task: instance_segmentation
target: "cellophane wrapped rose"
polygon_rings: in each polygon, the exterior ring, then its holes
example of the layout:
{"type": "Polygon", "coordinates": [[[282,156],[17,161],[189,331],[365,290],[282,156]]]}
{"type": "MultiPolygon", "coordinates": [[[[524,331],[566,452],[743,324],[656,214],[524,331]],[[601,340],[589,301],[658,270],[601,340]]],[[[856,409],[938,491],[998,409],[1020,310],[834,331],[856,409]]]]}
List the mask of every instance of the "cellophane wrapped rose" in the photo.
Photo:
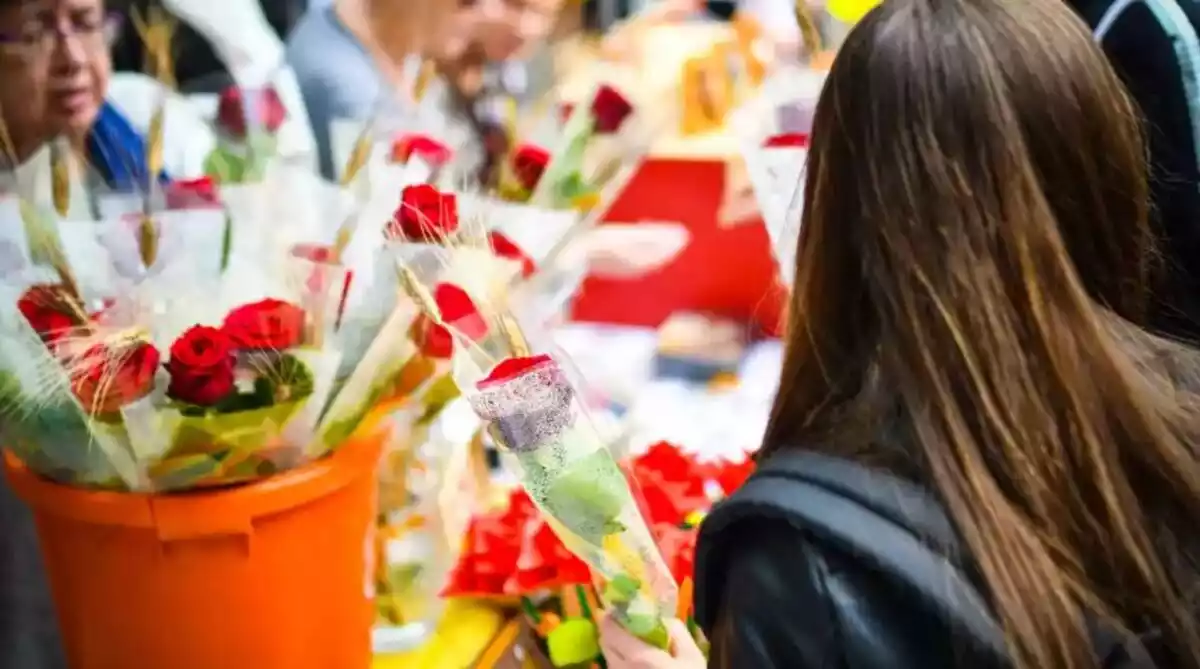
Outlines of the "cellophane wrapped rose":
{"type": "Polygon", "coordinates": [[[545,158],[531,146],[513,155],[511,169],[515,178],[522,179],[521,186],[531,185],[530,194],[524,200],[535,206],[556,209],[574,208],[586,212],[605,207],[615,199],[644,157],[654,132],[649,114],[641,114],[629,94],[610,84],[600,84],[586,103],[574,105],[570,120],[566,123],[561,137],[545,158]]]}
{"type": "MultiPolygon", "coordinates": [[[[477,514],[470,523],[462,551],[442,594],[446,597],[521,598],[523,609],[541,645],[536,651],[545,654],[555,667],[599,660],[593,619],[602,605],[596,600],[589,567],[564,546],[524,489],[516,489],[503,508],[477,514]]],[[[737,488],[752,468],[752,461],[700,463],[673,444],[661,442],[622,465],[640,495],[639,504],[675,582],[683,588],[692,579],[697,525],[714,501],[737,488]]],[[[690,602],[681,602],[679,614],[690,617],[690,602]]]]}
{"type": "Polygon", "coordinates": [[[206,159],[204,167],[206,175],[223,184],[257,182],[263,178],[270,163],[276,154],[276,135],[287,118],[287,110],[275,87],[268,85],[257,87],[241,87],[234,85],[225,89],[220,95],[216,119],[217,145],[206,159]]]}
{"type": "Polygon", "coordinates": [[[626,629],[651,643],[664,647],[669,642],[664,620],[675,611],[676,588],[626,478],[578,402],[575,391],[559,364],[548,355],[504,359],[484,378],[468,387],[460,386],[476,413],[487,423],[490,434],[520,463],[519,481],[566,547],[590,566],[603,582],[600,599],[626,629]]]}
{"type": "Polygon", "coordinates": [[[795,67],[783,67],[772,73],[755,96],[734,112],[730,125],[739,137],[746,176],[757,198],[775,256],[786,284],[790,286],[795,268],[795,252],[803,202],[803,185],[809,134],[816,102],[824,74],[795,67]]]}

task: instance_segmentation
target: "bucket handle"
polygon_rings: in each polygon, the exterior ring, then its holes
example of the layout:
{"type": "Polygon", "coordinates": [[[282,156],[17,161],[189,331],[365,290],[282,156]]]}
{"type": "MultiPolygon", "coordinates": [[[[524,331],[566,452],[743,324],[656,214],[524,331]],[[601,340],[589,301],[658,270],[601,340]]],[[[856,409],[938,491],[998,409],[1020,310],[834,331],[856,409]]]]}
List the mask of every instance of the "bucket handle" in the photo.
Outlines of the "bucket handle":
{"type": "Polygon", "coordinates": [[[225,536],[244,536],[248,540],[254,533],[252,518],[245,507],[233,504],[227,505],[219,504],[197,505],[186,497],[156,496],[150,499],[151,512],[158,539],[163,542],[173,542],[225,536]]]}

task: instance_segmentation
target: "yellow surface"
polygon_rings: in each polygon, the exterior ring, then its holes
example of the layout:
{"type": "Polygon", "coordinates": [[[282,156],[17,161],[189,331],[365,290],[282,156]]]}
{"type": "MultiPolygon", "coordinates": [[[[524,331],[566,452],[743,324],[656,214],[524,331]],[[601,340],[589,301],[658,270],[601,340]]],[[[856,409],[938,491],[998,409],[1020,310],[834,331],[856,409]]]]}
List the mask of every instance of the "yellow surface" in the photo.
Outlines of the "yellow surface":
{"type": "Polygon", "coordinates": [[[472,666],[502,627],[507,617],[502,610],[490,604],[474,600],[455,599],[448,602],[446,610],[433,638],[421,648],[413,652],[379,656],[375,660],[371,669],[466,669],[472,666]]]}
{"type": "Polygon", "coordinates": [[[858,22],[871,10],[875,7],[880,4],[879,0],[829,0],[827,7],[827,11],[836,18],[844,22],[853,24],[858,22]]]}

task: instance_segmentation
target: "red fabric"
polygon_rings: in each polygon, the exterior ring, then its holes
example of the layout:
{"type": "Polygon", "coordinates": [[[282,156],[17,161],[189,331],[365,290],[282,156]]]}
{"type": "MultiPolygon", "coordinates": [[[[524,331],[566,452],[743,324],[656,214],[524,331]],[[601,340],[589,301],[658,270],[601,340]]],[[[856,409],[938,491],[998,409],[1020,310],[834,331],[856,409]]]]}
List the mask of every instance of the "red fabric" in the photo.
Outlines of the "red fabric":
{"type": "Polygon", "coordinates": [[[684,224],[692,235],[689,245],[673,263],[660,270],[633,280],[587,278],[573,308],[573,320],[656,327],[676,311],[698,311],[758,324],[770,335],[778,332],[784,301],[765,228],[760,224],[745,224],[722,229],[716,220],[724,190],[725,163],[716,161],[652,159],[645,163],[606,217],[613,222],[672,221],[684,224]]]}

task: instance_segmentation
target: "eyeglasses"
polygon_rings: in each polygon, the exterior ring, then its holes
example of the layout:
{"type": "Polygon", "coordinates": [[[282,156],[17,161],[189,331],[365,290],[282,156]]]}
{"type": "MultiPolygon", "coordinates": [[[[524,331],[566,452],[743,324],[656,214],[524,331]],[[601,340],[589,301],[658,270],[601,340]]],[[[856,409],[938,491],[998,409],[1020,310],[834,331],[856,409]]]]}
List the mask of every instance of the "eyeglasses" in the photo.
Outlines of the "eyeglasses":
{"type": "Polygon", "coordinates": [[[120,16],[114,13],[100,14],[84,13],[69,17],[65,22],[50,14],[40,17],[30,17],[18,32],[0,32],[0,54],[11,56],[26,61],[34,61],[46,59],[61,41],[73,36],[86,48],[93,51],[106,50],[113,44],[120,31],[120,16]]]}

